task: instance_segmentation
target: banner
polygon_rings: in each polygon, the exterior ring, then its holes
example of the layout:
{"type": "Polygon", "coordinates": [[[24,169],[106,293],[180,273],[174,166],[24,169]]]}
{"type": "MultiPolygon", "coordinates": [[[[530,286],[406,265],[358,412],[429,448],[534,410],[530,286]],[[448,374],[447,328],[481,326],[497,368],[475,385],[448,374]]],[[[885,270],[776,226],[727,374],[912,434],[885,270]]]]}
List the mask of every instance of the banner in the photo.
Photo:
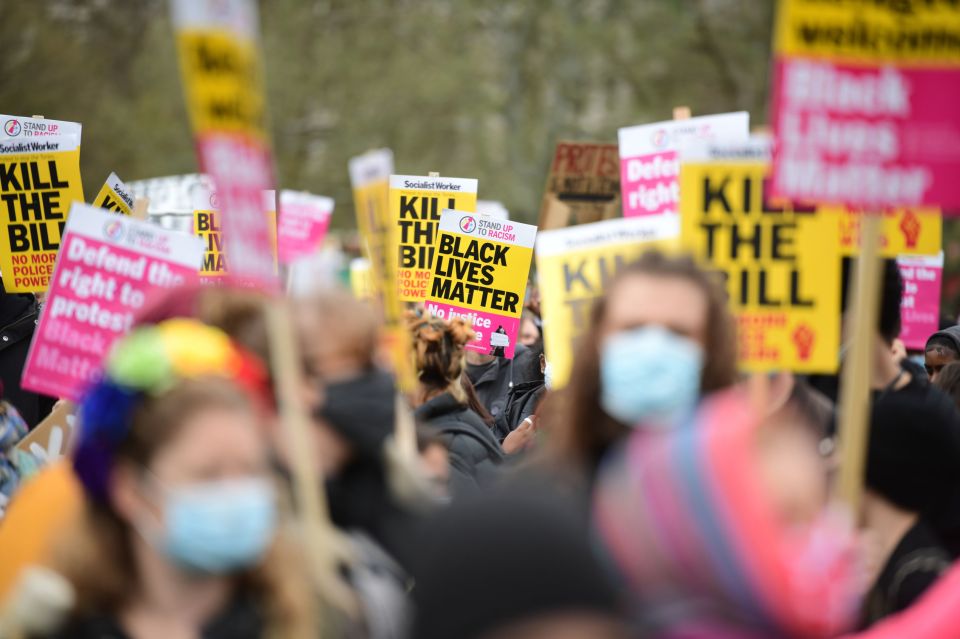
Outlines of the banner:
{"type": "Polygon", "coordinates": [[[155,290],[179,286],[195,278],[203,250],[202,242],[197,238],[128,217],[115,215],[81,203],[75,203],[72,208],[63,245],[51,282],[47,302],[34,335],[23,374],[22,385],[25,389],[74,401],[78,400],[87,386],[98,379],[102,362],[113,342],[131,328],[136,314],[155,290]]]}
{"type": "Polygon", "coordinates": [[[605,143],[559,141],[556,147],[548,176],[541,206],[539,224],[540,231],[616,218],[621,216],[619,155],[617,145],[605,143]]]}
{"type": "Polygon", "coordinates": [[[777,193],[789,198],[842,204],[872,212],[898,206],[941,206],[946,210],[960,208],[960,110],[956,106],[960,98],[960,9],[958,2],[824,2],[820,0],[781,0],[775,31],[775,53],[772,110],[778,144],[774,160],[774,186],[777,193]]]}
{"type": "Polygon", "coordinates": [[[789,206],[771,199],[768,186],[769,162],[721,162],[685,163],[680,168],[682,245],[706,266],[719,272],[725,279],[730,308],[738,318],[738,361],[742,369],[751,372],[789,370],[805,373],[831,373],[838,367],[841,263],[837,215],[805,209],[792,210],[789,206]]]}
{"type": "Polygon", "coordinates": [[[272,247],[271,228],[262,215],[262,192],[273,189],[272,157],[267,133],[261,64],[258,48],[258,16],[254,0],[172,0],[173,20],[188,113],[195,135],[201,171],[211,175],[223,210],[223,240],[229,254],[244,256],[233,264],[232,274],[239,279],[269,289],[277,289],[279,284],[272,247]]]}
{"type": "Polygon", "coordinates": [[[736,142],[746,141],[749,135],[749,115],[745,112],[736,112],[622,128],[618,131],[623,211],[624,217],[677,213],[680,195],[678,182],[679,168],[678,153],[683,145],[691,140],[736,142]]]}
{"type": "Polygon", "coordinates": [[[396,289],[396,259],[388,259],[387,248],[391,226],[389,204],[389,179],[394,170],[393,153],[388,149],[378,149],[350,159],[348,167],[353,193],[356,217],[365,255],[370,261],[372,283],[375,295],[385,316],[389,315],[391,307],[394,321],[399,317],[400,307],[396,289]]]}
{"type": "MultiPolygon", "coordinates": [[[[891,258],[906,254],[935,256],[940,253],[942,246],[942,217],[939,209],[923,208],[919,209],[905,208],[884,212],[879,247],[881,256],[891,258]]],[[[860,222],[862,213],[843,208],[824,207],[823,210],[831,212],[839,216],[841,253],[845,256],[854,256],[859,254],[860,238],[860,222]]]]}
{"type": "Polygon", "coordinates": [[[105,183],[93,201],[93,206],[124,215],[131,215],[133,211],[134,199],[131,191],[120,179],[113,171],[108,177],[105,183]]]}
{"type": "Polygon", "coordinates": [[[445,209],[441,216],[432,273],[425,306],[428,313],[446,320],[460,318],[471,323],[477,335],[474,341],[467,344],[466,350],[513,359],[537,230],[535,226],[496,219],[469,212],[445,209]]]}
{"type": "Polygon", "coordinates": [[[612,220],[541,232],[536,239],[536,257],[543,324],[545,353],[553,372],[554,387],[559,388],[566,384],[572,367],[576,339],[589,328],[589,313],[596,299],[602,295],[609,280],[625,265],[637,259],[647,250],[654,247],[666,250],[675,248],[679,234],[679,220],[677,216],[654,216],[612,220]]]}
{"type": "MultiPolygon", "coordinates": [[[[221,221],[222,217],[219,207],[220,202],[217,193],[204,189],[197,189],[194,194],[193,234],[202,239],[204,247],[203,257],[199,274],[202,282],[206,284],[214,284],[228,273],[227,264],[227,248],[224,241],[221,221]]],[[[262,213],[270,229],[276,228],[275,191],[269,190],[261,194],[262,213]]],[[[276,268],[276,236],[274,230],[271,234],[271,251],[274,258],[274,268],[276,268]]]]}
{"type": "Polygon", "coordinates": [[[15,138],[31,138],[70,135],[75,136],[79,147],[81,141],[82,127],[80,123],[35,117],[0,115],[0,124],[4,134],[0,139],[15,138]]]}
{"type": "Polygon", "coordinates": [[[320,250],[329,227],[334,205],[332,198],[283,189],[280,194],[280,213],[277,223],[277,246],[280,263],[287,265],[302,257],[310,256],[320,250]]]}
{"type": "Polygon", "coordinates": [[[925,347],[927,339],[939,329],[941,289],[944,259],[942,252],[935,256],[898,256],[897,261],[904,285],[904,291],[901,303],[901,312],[902,328],[900,336],[907,349],[922,351],[925,347]]]}
{"type": "Polygon", "coordinates": [[[23,136],[21,128],[21,135],[10,140],[0,139],[0,273],[7,293],[40,292],[47,290],[71,204],[84,200],[79,164],[79,137],[75,135],[51,136],[23,136]]]}
{"type": "Polygon", "coordinates": [[[475,212],[477,197],[477,179],[470,179],[391,175],[389,196],[390,208],[390,238],[388,246],[388,255],[397,260],[396,282],[399,299],[403,301],[423,301],[427,296],[435,250],[437,228],[443,209],[452,209],[467,212],[475,212]]]}

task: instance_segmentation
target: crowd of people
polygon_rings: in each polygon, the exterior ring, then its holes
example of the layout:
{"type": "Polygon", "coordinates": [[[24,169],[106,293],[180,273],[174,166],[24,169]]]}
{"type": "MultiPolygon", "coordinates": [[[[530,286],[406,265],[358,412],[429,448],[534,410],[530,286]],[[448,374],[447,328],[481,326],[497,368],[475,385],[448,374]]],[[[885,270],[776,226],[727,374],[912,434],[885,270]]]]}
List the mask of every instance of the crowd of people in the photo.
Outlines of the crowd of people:
{"type": "Polygon", "coordinates": [[[136,327],[110,350],[100,379],[73,410],[79,419],[67,456],[31,466],[15,446],[53,410],[56,400],[21,390],[18,379],[42,299],[5,293],[0,298],[0,376],[0,488],[6,507],[0,527],[0,627],[2,636],[153,639],[289,637],[468,639],[548,639],[838,637],[938,639],[960,635],[953,603],[960,600],[960,572],[951,568],[960,550],[960,327],[946,321],[921,353],[907,353],[899,342],[902,283],[894,262],[886,261],[875,345],[864,498],[857,513],[838,501],[835,482],[843,448],[838,377],[779,374],[747,379],[737,371],[736,327],[720,283],[688,258],[650,251],[609,281],[578,344],[570,382],[555,389],[534,294],[523,316],[514,359],[469,352],[474,329],[462,320],[445,321],[411,305],[405,317],[417,387],[398,390],[376,306],[335,288],[292,299],[289,330],[296,337],[299,406],[308,417],[309,455],[321,488],[324,539],[307,539],[293,450],[277,387],[279,367],[266,310],[278,300],[249,288],[188,286],[165,292],[141,314],[136,327]],[[304,548],[319,541],[333,560],[319,566],[304,548]],[[414,424],[415,449],[403,447],[400,423],[414,424]]]}

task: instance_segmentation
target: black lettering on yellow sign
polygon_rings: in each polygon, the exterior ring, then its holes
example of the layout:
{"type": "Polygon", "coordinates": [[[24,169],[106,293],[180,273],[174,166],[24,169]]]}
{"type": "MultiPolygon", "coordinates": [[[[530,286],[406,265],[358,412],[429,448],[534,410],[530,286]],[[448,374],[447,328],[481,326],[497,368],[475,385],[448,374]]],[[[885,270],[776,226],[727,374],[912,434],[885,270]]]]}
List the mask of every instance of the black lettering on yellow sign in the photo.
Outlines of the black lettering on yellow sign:
{"type": "Polygon", "coordinates": [[[798,216],[809,213],[807,209],[794,211],[785,206],[775,206],[768,196],[768,181],[745,176],[737,185],[729,175],[718,181],[708,176],[703,181],[701,212],[708,221],[698,223],[704,235],[707,260],[736,263],[724,269],[729,292],[734,287],[733,301],[740,306],[754,306],[770,308],[795,307],[813,307],[814,303],[803,284],[802,274],[797,265],[796,242],[798,216]],[[764,264],[785,263],[790,267],[785,270],[779,269],[776,282],[764,264]],[[714,213],[719,210],[726,215],[718,219],[714,213]],[[785,291],[778,294],[772,291],[785,291]]]}
{"type": "Polygon", "coordinates": [[[595,301],[605,290],[609,281],[627,264],[627,257],[621,253],[610,256],[601,255],[578,259],[574,262],[563,262],[562,267],[565,298],[564,303],[573,319],[573,327],[575,334],[579,334],[589,326],[589,312],[595,301]],[[596,280],[591,279],[590,274],[594,269],[589,268],[595,260],[596,270],[600,278],[596,280]]]}
{"type": "Polygon", "coordinates": [[[59,178],[56,160],[0,163],[0,206],[5,212],[8,224],[7,230],[11,253],[58,250],[65,224],[65,215],[61,200],[61,190],[69,188],[69,182],[59,178]]]}
{"type": "Polygon", "coordinates": [[[399,227],[400,231],[400,244],[399,267],[406,269],[431,269],[435,249],[433,245],[437,227],[441,216],[442,208],[455,208],[455,198],[449,198],[446,207],[440,207],[440,196],[412,196],[401,194],[400,199],[399,227]]]}
{"type": "Polygon", "coordinates": [[[216,212],[196,211],[195,216],[195,233],[201,236],[205,241],[204,253],[201,273],[226,273],[226,264],[223,252],[223,243],[220,226],[216,212]]]}
{"type": "Polygon", "coordinates": [[[188,82],[193,94],[194,108],[200,111],[194,115],[200,120],[200,129],[240,129],[259,132],[264,132],[264,101],[259,87],[261,86],[259,62],[254,50],[247,50],[233,40],[197,36],[185,38],[186,62],[189,68],[188,82]]]}
{"type": "Polygon", "coordinates": [[[97,204],[98,207],[112,212],[124,213],[124,209],[120,206],[119,200],[113,198],[111,194],[105,194],[103,201],[97,204]]]}
{"type": "Polygon", "coordinates": [[[444,233],[440,237],[439,252],[432,282],[431,297],[466,305],[478,304],[492,310],[518,313],[519,296],[514,292],[493,288],[495,265],[507,266],[507,257],[510,247],[444,233]]]}

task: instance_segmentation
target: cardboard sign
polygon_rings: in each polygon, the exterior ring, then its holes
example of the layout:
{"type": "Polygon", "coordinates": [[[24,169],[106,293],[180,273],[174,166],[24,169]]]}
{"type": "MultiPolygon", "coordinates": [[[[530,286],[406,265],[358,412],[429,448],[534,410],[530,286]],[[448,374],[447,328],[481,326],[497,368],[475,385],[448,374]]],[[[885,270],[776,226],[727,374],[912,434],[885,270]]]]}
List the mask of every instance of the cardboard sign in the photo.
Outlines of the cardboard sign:
{"type": "Polygon", "coordinates": [[[22,386],[28,390],[76,401],[88,385],[99,378],[102,361],[114,341],[132,327],[135,315],[155,290],[179,286],[195,278],[203,250],[202,242],[198,238],[75,202],[71,211],[63,244],[50,285],[48,299],[33,338],[22,378],[22,386]]]}
{"type": "MultiPolygon", "coordinates": [[[[204,284],[214,284],[228,273],[227,264],[227,252],[223,237],[222,216],[218,209],[219,201],[217,193],[202,189],[195,191],[192,233],[203,240],[204,250],[203,258],[199,274],[204,284]]],[[[275,202],[275,191],[262,192],[262,213],[271,229],[276,223],[275,202]]],[[[274,234],[271,238],[271,249],[274,256],[274,263],[276,269],[276,239],[274,234]]]]}
{"type": "Polygon", "coordinates": [[[929,337],[939,329],[940,303],[944,259],[942,252],[935,256],[901,256],[897,258],[898,267],[904,283],[904,291],[901,303],[901,312],[902,328],[900,336],[908,350],[923,350],[929,337]]]}
{"type": "Polygon", "coordinates": [[[602,295],[609,280],[624,266],[637,259],[647,250],[654,247],[666,250],[675,249],[679,230],[678,216],[654,216],[611,220],[538,233],[536,244],[536,256],[541,302],[545,352],[552,369],[554,387],[559,388],[567,383],[572,365],[576,341],[589,327],[589,313],[595,301],[602,295]]]}
{"type": "Polygon", "coordinates": [[[392,298],[398,315],[400,306],[396,296],[396,259],[388,259],[387,247],[391,225],[389,206],[389,179],[394,170],[393,155],[389,149],[378,149],[349,159],[349,172],[353,194],[357,223],[366,257],[370,262],[372,282],[375,296],[379,301],[384,314],[393,303],[387,304],[387,298],[392,298]]]}
{"type": "Polygon", "coordinates": [[[131,215],[133,211],[134,199],[131,191],[120,179],[115,173],[111,173],[103,186],[93,201],[93,206],[124,215],[131,215]]]}
{"type": "Polygon", "coordinates": [[[258,19],[255,2],[251,0],[172,0],[173,20],[177,33],[177,44],[188,112],[195,135],[201,170],[213,178],[223,213],[223,240],[229,254],[241,256],[231,267],[234,278],[268,289],[277,289],[279,285],[274,257],[271,227],[262,214],[262,192],[273,189],[272,155],[267,134],[261,64],[258,48],[258,19]]]}
{"type": "Polygon", "coordinates": [[[389,196],[391,224],[388,253],[397,259],[396,280],[399,300],[404,301],[422,301],[426,299],[431,276],[431,267],[434,261],[437,228],[443,209],[453,209],[466,212],[475,212],[477,197],[477,179],[472,179],[391,175],[389,196]]]}
{"type": "MultiPolygon", "coordinates": [[[[942,246],[942,217],[939,209],[921,208],[905,208],[884,212],[879,248],[881,256],[891,258],[906,254],[935,256],[940,253],[942,246]]],[[[859,254],[861,213],[842,208],[823,208],[839,216],[841,253],[845,256],[854,256],[859,254]]]]}
{"type": "Polygon", "coordinates": [[[681,168],[681,210],[682,244],[705,266],[724,275],[731,308],[738,320],[738,360],[742,369],[751,372],[786,370],[807,373],[835,371],[838,365],[841,263],[837,215],[796,209],[772,201],[768,187],[770,166],[768,162],[718,162],[684,163],[681,168]]]}
{"type": "Polygon", "coordinates": [[[79,138],[73,134],[64,136],[16,137],[10,140],[0,140],[0,272],[6,292],[39,292],[47,290],[71,204],[84,200],[79,167],[79,138]]]}
{"type": "Polygon", "coordinates": [[[279,259],[282,264],[290,264],[300,258],[311,255],[320,250],[328,229],[334,206],[334,202],[331,198],[298,191],[283,190],[280,194],[280,212],[277,229],[277,242],[279,259]]]}
{"type": "Polygon", "coordinates": [[[689,140],[738,142],[747,140],[749,133],[749,115],[745,112],[736,112],[622,128],[618,131],[623,211],[625,217],[676,213],[680,196],[678,181],[679,169],[678,151],[689,140]]]}
{"type": "Polygon", "coordinates": [[[540,230],[548,230],[620,217],[620,177],[618,145],[605,143],[559,141],[556,147],[547,180],[538,223],[540,230]]]}
{"type": "Polygon", "coordinates": [[[496,219],[469,212],[446,209],[441,216],[429,290],[426,300],[426,311],[445,320],[460,318],[471,323],[477,335],[475,340],[466,345],[466,350],[513,359],[537,230],[535,226],[496,219]]]}
{"type": "Polygon", "coordinates": [[[778,146],[774,161],[774,187],[777,193],[792,199],[837,203],[873,212],[883,208],[926,205],[960,209],[960,143],[960,108],[960,57],[956,44],[960,39],[960,6],[955,2],[824,2],[819,0],[782,0],[776,26],[773,100],[772,109],[778,146]]]}
{"type": "Polygon", "coordinates": [[[76,137],[78,146],[81,141],[82,127],[80,123],[33,117],[0,115],[0,127],[2,127],[3,134],[0,139],[17,138],[37,138],[54,136],[71,135],[76,137]]]}
{"type": "Polygon", "coordinates": [[[56,404],[52,412],[25,437],[16,445],[17,449],[29,454],[41,464],[47,464],[64,456],[70,449],[76,429],[77,419],[75,412],[75,407],[71,402],[63,401],[56,404]]]}

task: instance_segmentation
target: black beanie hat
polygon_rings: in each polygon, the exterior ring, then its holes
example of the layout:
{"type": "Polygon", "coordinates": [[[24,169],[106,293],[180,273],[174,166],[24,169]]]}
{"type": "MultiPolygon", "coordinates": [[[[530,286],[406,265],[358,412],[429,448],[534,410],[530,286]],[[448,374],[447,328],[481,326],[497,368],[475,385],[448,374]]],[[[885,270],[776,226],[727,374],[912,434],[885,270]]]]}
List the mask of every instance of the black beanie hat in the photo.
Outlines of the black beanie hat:
{"type": "Polygon", "coordinates": [[[614,617],[617,613],[613,590],[591,549],[586,528],[554,500],[528,490],[523,494],[497,492],[455,504],[428,521],[418,545],[420,553],[413,565],[415,617],[412,638],[417,639],[474,639],[519,622],[529,621],[554,612],[572,613],[586,612],[614,617]]]}
{"type": "Polygon", "coordinates": [[[872,410],[866,469],[866,480],[868,486],[901,508],[923,514],[939,512],[960,486],[960,415],[953,401],[940,390],[929,384],[913,383],[901,391],[889,392],[876,400],[872,410]]]}
{"type": "Polygon", "coordinates": [[[316,415],[324,420],[351,444],[358,456],[370,459],[380,459],[384,442],[394,429],[395,406],[395,388],[392,376],[378,370],[374,370],[348,380],[327,385],[325,403],[316,411],[316,415]]]}

